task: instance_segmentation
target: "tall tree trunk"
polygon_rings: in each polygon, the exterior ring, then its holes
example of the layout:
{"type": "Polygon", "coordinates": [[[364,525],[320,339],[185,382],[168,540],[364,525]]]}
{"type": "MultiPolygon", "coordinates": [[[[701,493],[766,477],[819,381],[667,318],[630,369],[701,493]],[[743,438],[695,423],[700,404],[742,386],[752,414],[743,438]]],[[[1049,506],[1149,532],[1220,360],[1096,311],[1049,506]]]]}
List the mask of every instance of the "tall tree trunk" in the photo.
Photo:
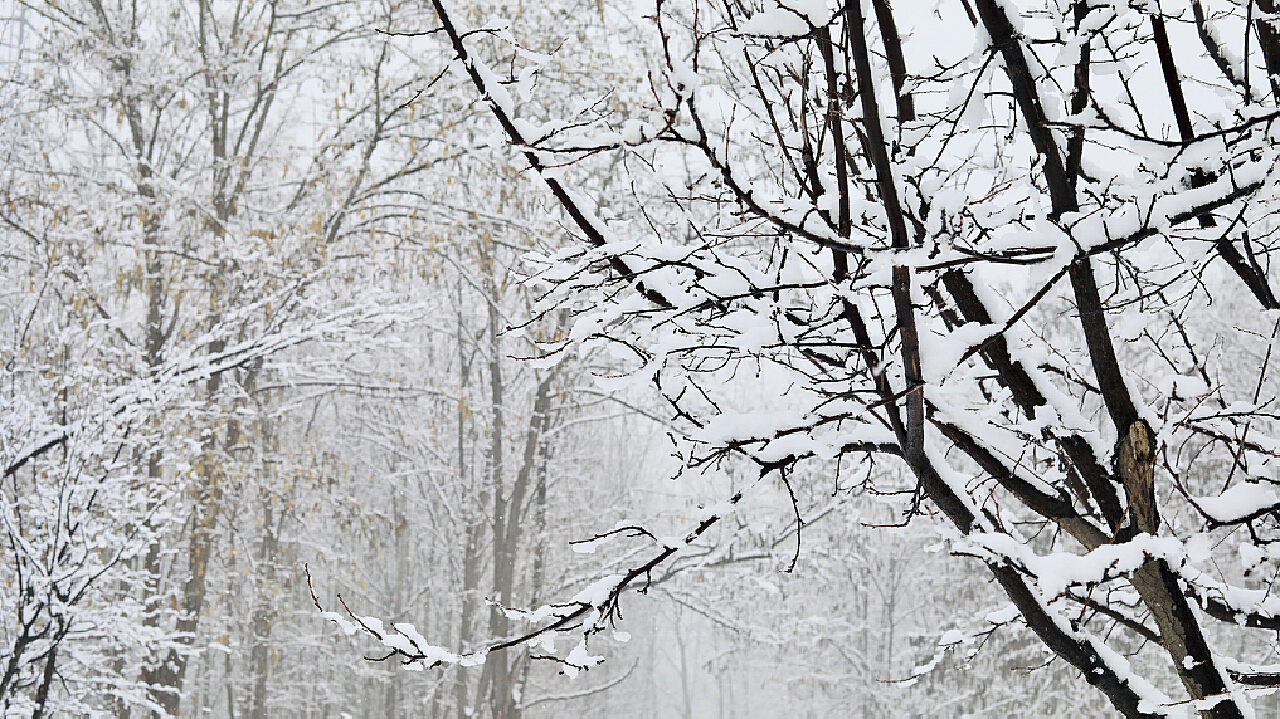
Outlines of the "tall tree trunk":
{"type": "Polygon", "coordinates": [[[680,685],[682,702],[683,719],[693,719],[694,716],[688,676],[687,648],[680,622],[682,612],[677,612],[675,616],[674,631],[679,654],[680,685]]]}
{"type": "MultiPolygon", "coordinates": [[[[535,404],[535,417],[544,417],[538,428],[538,436],[534,436],[534,426],[531,420],[530,436],[526,439],[526,460],[521,470],[521,476],[517,481],[517,487],[527,479],[527,470],[530,465],[528,454],[531,444],[538,446],[534,461],[537,479],[532,498],[534,548],[532,554],[532,563],[528,606],[538,606],[541,600],[545,573],[546,527],[546,489],[547,469],[552,448],[549,442],[542,441],[541,435],[548,421],[550,375],[540,383],[535,404]]],[[[513,682],[513,695],[524,697],[531,665],[526,652],[520,665],[518,679],[513,682]]],[[[522,714],[519,704],[513,700],[510,719],[518,719],[522,714]]]]}
{"type": "MultiPolygon", "coordinates": [[[[393,495],[393,539],[395,572],[391,592],[391,603],[392,615],[401,621],[410,621],[405,615],[408,611],[407,582],[405,578],[408,573],[408,520],[405,505],[407,493],[402,490],[393,495]]],[[[385,715],[390,719],[395,719],[400,715],[399,706],[402,700],[400,695],[402,671],[397,662],[388,662],[390,674],[387,681],[385,703],[385,715]]]]}
{"type": "MultiPolygon", "coordinates": [[[[278,522],[274,511],[278,496],[270,489],[265,487],[261,490],[262,516],[263,523],[259,543],[259,571],[256,589],[257,603],[251,624],[253,640],[251,655],[254,679],[252,719],[266,719],[267,715],[268,686],[272,662],[270,636],[275,617],[274,600],[276,584],[276,566],[278,562],[278,522]]],[[[268,463],[263,463],[264,475],[269,477],[268,463]]]]}
{"type": "MultiPolygon", "coordinates": [[[[503,351],[502,344],[501,288],[496,276],[495,260],[496,250],[491,235],[486,234],[482,263],[485,273],[483,281],[487,296],[489,351],[489,379],[491,420],[488,459],[489,480],[493,503],[492,514],[493,547],[492,582],[496,601],[504,605],[510,605],[513,580],[513,568],[505,557],[507,545],[507,498],[504,491],[505,391],[502,370],[503,351]]],[[[487,696],[494,719],[506,719],[511,704],[508,657],[505,649],[489,654],[481,681],[478,703],[487,696]]],[[[489,615],[489,635],[495,638],[504,636],[508,629],[508,620],[500,607],[492,606],[489,615]]]]}
{"type": "MultiPolygon", "coordinates": [[[[483,489],[477,506],[465,512],[465,546],[463,562],[463,588],[458,629],[458,647],[465,648],[471,640],[471,627],[475,606],[475,593],[478,587],[480,575],[479,556],[479,546],[484,521],[476,518],[487,504],[483,489]]],[[[466,486],[468,473],[465,453],[466,445],[467,412],[465,394],[469,381],[469,366],[464,342],[463,285],[460,277],[457,288],[457,340],[459,371],[459,396],[456,413],[457,433],[457,474],[460,485],[466,486]]],[[[468,685],[466,667],[457,664],[455,671],[454,695],[456,719],[468,719],[467,707],[468,685]]]]}

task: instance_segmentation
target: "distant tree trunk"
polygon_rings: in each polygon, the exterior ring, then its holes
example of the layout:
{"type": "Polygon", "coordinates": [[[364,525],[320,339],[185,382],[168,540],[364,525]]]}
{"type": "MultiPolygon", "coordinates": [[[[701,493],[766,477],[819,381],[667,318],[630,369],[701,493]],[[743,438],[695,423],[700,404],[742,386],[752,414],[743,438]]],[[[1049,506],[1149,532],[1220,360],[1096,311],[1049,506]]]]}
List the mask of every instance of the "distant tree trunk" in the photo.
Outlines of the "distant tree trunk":
{"type": "Polygon", "coordinates": [[[228,705],[228,715],[229,719],[235,719],[236,715],[236,704],[233,681],[233,666],[230,652],[228,652],[224,654],[224,667],[226,686],[226,693],[228,705]]]}
{"type": "MultiPolygon", "coordinates": [[[[264,487],[261,491],[263,524],[260,537],[258,586],[255,587],[258,598],[251,625],[254,645],[251,654],[254,679],[252,719],[265,719],[268,715],[267,704],[269,683],[272,663],[270,635],[276,615],[274,605],[279,544],[278,539],[279,526],[274,512],[277,496],[271,489],[264,487]]],[[[268,464],[264,463],[264,474],[269,478],[268,464]]]]}
{"type": "MultiPolygon", "coordinates": [[[[528,604],[537,607],[541,601],[545,571],[546,529],[546,489],[547,469],[551,452],[550,442],[541,441],[541,436],[533,437],[533,427],[531,426],[529,441],[537,445],[536,467],[537,479],[532,498],[533,528],[534,544],[528,604]]],[[[522,699],[525,694],[531,664],[526,653],[520,666],[519,679],[515,686],[522,699]]],[[[537,398],[545,398],[542,402],[535,400],[535,416],[538,416],[538,407],[543,406],[549,407],[549,392],[544,388],[549,388],[551,378],[547,377],[539,386],[537,398]]],[[[512,719],[517,719],[523,714],[518,703],[513,701],[512,719]]],[[[522,476],[529,463],[527,460],[522,470],[522,476]]],[[[530,448],[526,443],[526,454],[530,448]]]]}
{"type": "MultiPolygon", "coordinates": [[[[164,297],[161,276],[161,266],[158,252],[148,250],[145,262],[148,277],[146,284],[148,306],[145,351],[144,356],[149,372],[155,374],[163,360],[163,349],[165,342],[163,320],[164,297]]],[[[143,622],[145,626],[159,627],[163,583],[161,563],[162,542],[157,540],[150,543],[144,562],[147,579],[146,596],[144,600],[148,613],[143,622]]],[[[162,477],[161,452],[160,448],[152,448],[147,455],[147,480],[157,486],[162,477]]],[[[147,683],[154,685],[161,679],[157,669],[148,667],[143,669],[142,676],[147,683]]],[[[128,705],[122,701],[117,703],[116,714],[128,717],[131,711],[128,705]]],[[[153,688],[151,697],[162,706],[166,706],[161,697],[153,688]]],[[[155,238],[148,233],[143,243],[150,246],[156,242],[155,238]]],[[[148,191],[145,187],[141,194],[146,195],[148,191]]]]}
{"type": "MultiPolygon", "coordinates": [[[[405,509],[406,494],[402,491],[393,496],[393,537],[395,574],[392,586],[392,616],[407,621],[405,615],[408,610],[407,583],[405,578],[408,572],[408,520],[405,509]]],[[[399,707],[401,700],[400,693],[402,672],[398,662],[392,661],[387,664],[390,672],[387,684],[386,697],[386,716],[390,719],[396,719],[400,714],[399,707]]]]}
{"type": "MultiPolygon", "coordinates": [[[[507,544],[507,501],[504,490],[505,401],[502,368],[503,350],[501,337],[503,322],[500,310],[502,295],[494,266],[496,250],[491,235],[486,235],[486,244],[481,261],[484,271],[483,285],[487,295],[489,348],[490,428],[490,448],[488,454],[489,486],[492,493],[493,571],[492,581],[495,600],[508,605],[513,581],[511,567],[504,557],[507,544]]],[[[506,649],[489,654],[486,661],[477,702],[481,704],[487,696],[494,719],[506,719],[511,704],[508,659],[506,649]]],[[[508,628],[507,617],[500,607],[490,607],[488,630],[491,637],[504,637],[508,628]]]]}
{"type": "MultiPolygon", "coordinates": [[[[538,384],[526,435],[522,461],[508,501],[503,540],[495,556],[495,592],[505,606],[513,603],[514,578],[517,572],[518,549],[522,534],[525,506],[531,480],[545,463],[545,459],[539,449],[544,444],[542,440],[548,421],[551,398],[550,392],[556,372],[552,369],[538,384]]],[[[494,685],[493,706],[495,718],[516,719],[521,715],[515,696],[514,670],[510,666],[503,668],[506,684],[504,693],[497,693],[498,687],[494,685]]],[[[539,535],[545,522],[545,477],[541,477],[534,498],[536,519],[535,528],[539,535]]],[[[543,567],[542,547],[540,543],[535,555],[535,575],[532,590],[536,596],[541,587],[543,567]]],[[[507,633],[506,620],[503,615],[501,631],[496,637],[507,633]]],[[[519,682],[523,689],[523,677],[519,682]]]]}
{"type": "MultiPolygon", "coordinates": [[[[224,474],[219,457],[217,431],[210,426],[204,438],[203,452],[197,468],[197,482],[193,490],[192,529],[188,539],[187,569],[176,626],[180,643],[189,646],[194,643],[205,598],[208,563],[212,555],[221,505],[224,474]]],[[[207,223],[213,240],[224,240],[227,223],[234,211],[234,200],[227,191],[229,174],[227,136],[230,113],[229,93],[213,75],[211,68],[206,68],[205,78],[212,146],[211,153],[216,166],[212,201],[214,221],[207,223]]],[[[152,686],[152,698],[170,715],[178,716],[183,682],[189,660],[186,653],[171,648],[157,665],[143,671],[144,680],[152,686]]],[[[210,325],[219,323],[223,294],[219,285],[234,267],[234,260],[222,259],[210,287],[210,325]]],[[[208,0],[201,0],[198,7],[198,31],[196,42],[201,54],[205,55],[210,11],[208,0]]],[[[140,113],[130,105],[127,112],[135,147],[144,156],[144,133],[140,113]]],[[[222,373],[213,373],[205,385],[208,402],[217,403],[222,383],[222,373]]],[[[159,260],[154,267],[148,267],[152,299],[161,292],[159,260]]],[[[239,422],[229,420],[225,446],[235,446],[239,437],[239,422]]],[[[158,315],[148,314],[148,339],[161,330],[158,315]]],[[[226,341],[220,339],[209,343],[208,352],[214,356],[226,349],[226,341]]],[[[160,343],[166,342],[174,324],[171,319],[169,330],[157,336],[160,343]]],[[[154,200],[155,192],[147,185],[142,192],[154,200]]],[[[147,233],[149,243],[156,241],[152,233],[147,233]]],[[[150,168],[144,168],[144,178],[150,175],[150,168]]]]}
{"type": "MultiPolygon", "coordinates": [[[[470,520],[472,513],[468,511],[463,564],[463,590],[458,629],[458,647],[465,648],[471,640],[471,626],[475,603],[474,596],[478,587],[480,574],[479,559],[479,549],[480,535],[483,530],[482,520],[470,520]]],[[[466,355],[463,331],[464,326],[462,280],[459,278],[457,289],[457,339],[459,370],[459,398],[456,412],[458,480],[461,485],[466,486],[467,468],[465,457],[465,446],[467,414],[465,403],[465,390],[469,383],[469,366],[466,355]]],[[[467,673],[465,667],[458,665],[455,670],[454,698],[457,719],[467,719],[467,673]]],[[[482,490],[478,505],[481,512],[487,503],[482,490]]]]}
{"type": "Polygon", "coordinates": [[[693,709],[688,680],[688,670],[686,646],[680,623],[681,613],[677,612],[675,616],[674,629],[679,655],[680,686],[682,702],[683,719],[693,719],[693,709]]]}

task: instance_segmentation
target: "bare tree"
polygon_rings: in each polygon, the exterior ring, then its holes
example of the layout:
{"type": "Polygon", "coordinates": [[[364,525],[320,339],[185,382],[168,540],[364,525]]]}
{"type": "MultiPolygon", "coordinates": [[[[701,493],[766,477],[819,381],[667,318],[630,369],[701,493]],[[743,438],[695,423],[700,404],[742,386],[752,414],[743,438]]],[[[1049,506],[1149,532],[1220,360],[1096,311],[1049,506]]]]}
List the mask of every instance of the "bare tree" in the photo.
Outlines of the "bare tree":
{"type": "MultiPolygon", "coordinates": [[[[573,307],[572,340],[613,344],[633,357],[636,380],[655,382],[682,428],[685,467],[707,470],[729,460],[754,463],[760,475],[795,481],[800,466],[829,467],[867,456],[901,464],[917,481],[903,519],[937,511],[958,530],[951,550],[982,562],[1016,609],[1008,621],[1024,624],[1127,717],[1186,710],[1221,718],[1248,714],[1251,687],[1275,686],[1280,674],[1262,665],[1280,609],[1268,592],[1280,494],[1274,470],[1276,415],[1270,356],[1279,327],[1268,268],[1274,240],[1277,98],[1252,86],[1251,74],[1276,67],[1274,16],[1228,5],[1190,7],[973,2],[895,10],[889,4],[658,2],[649,17],[659,65],[649,74],[653,101],[619,124],[600,106],[542,125],[518,117],[504,77],[485,65],[446,4],[436,0],[440,29],[523,162],[541,176],[582,249],[534,262],[543,311],[573,307]],[[606,153],[626,157],[637,223],[610,222],[581,191],[606,153]],[[1244,44],[1227,52],[1211,24],[1243,21],[1244,44]],[[1131,662],[1112,648],[1115,632],[1141,638],[1146,648],[1131,662]],[[693,169],[694,180],[677,186],[662,168],[675,161],[693,169]],[[774,398],[745,408],[731,389],[744,387],[774,398]],[[1231,657],[1219,639],[1230,632],[1252,637],[1231,657]],[[1222,568],[1234,556],[1246,557],[1245,571],[1222,568]],[[1255,32],[1262,57],[1248,52],[1255,32]],[[1168,694],[1174,676],[1184,695],[1168,694]]],[[[630,563],[574,598],[528,613],[528,632],[492,642],[491,653],[572,629],[584,639],[558,659],[570,673],[596,664],[585,642],[618,619],[621,597],[734,511],[745,489],[710,507],[690,533],[676,541],[639,528],[599,534],[597,543],[625,534],[656,544],[647,560],[630,563]]],[[[401,627],[397,634],[359,618],[328,615],[376,637],[402,660],[431,666],[462,659],[401,627]]]]}

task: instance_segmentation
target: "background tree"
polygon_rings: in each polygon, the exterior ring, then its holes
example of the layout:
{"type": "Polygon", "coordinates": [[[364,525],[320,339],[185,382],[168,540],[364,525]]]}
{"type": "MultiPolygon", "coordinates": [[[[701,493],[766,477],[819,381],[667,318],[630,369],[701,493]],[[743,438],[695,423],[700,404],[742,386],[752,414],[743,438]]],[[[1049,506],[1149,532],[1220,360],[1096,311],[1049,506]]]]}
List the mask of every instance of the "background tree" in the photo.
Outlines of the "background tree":
{"type": "MultiPolygon", "coordinates": [[[[111,657],[95,663],[111,693],[146,685],[150,698],[122,694],[117,714],[135,702],[176,715],[188,663],[209,641],[200,628],[216,562],[230,557],[232,517],[258,517],[254,551],[262,575],[251,643],[256,682],[266,675],[263,649],[273,583],[275,504],[282,493],[275,472],[271,408],[254,398],[259,382],[280,370],[266,359],[304,341],[346,341],[378,331],[413,308],[386,306],[371,290],[358,297],[324,288],[352,239],[369,237],[351,234],[348,220],[357,207],[372,214],[393,183],[433,163],[415,150],[401,154],[396,165],[371,168],[373,153],[422,92],[395,78],[392,69],[405,67],[369,36],[359,15],[378,6],[289,7],[276,3],[181,7],[112,6],[91,2],[80,5],[23,4],[17,8],[21,39],[7,59],[5,93],[15,111],[4,200],[9,280],[26,291],[13,297],[9,362],[15,378],[42,370],[59,378],[51,395],[37,384],[10,384],[11,397],[71,423],[62,445],[89,442],[100,468],[84,469],[89,458],[64,451],[57,484],[32,477],[36,486],[65,504],[69,485],[87,470],[130,487],[132,510],[103,507],[100,493],[76,490],[74,507],[118,535],[147,540],[147,552],[109,559],[142,574],[131,578],[88,572],[106,595],[71,591],[60,602],[117,602],[139,626],[116,625],[106,634],[111,657]],[[297,114],[319,117],[324,83],[333,83],[334,121],[297,126],[297,114]],[[351,97],[346,93],[369,86],[369,96],[351,97]],[[130,656],[139,641],[149,657],[130,656]]],[[[58,675],[56,648],[43,647],[46,690],[58,675]]],[[[11,477],[35,456],[15,440],[11,477]]],[[[257,685],[252,713],[265,712],[257,685]]],[[[54,459],[47,446],[37,445],[42,462],[54,459]]],[[[36,689],[35,705],[43,708],[49,695],[36,689]]],[[[12,508],[26,500],[15,490],[12,508]]]]}

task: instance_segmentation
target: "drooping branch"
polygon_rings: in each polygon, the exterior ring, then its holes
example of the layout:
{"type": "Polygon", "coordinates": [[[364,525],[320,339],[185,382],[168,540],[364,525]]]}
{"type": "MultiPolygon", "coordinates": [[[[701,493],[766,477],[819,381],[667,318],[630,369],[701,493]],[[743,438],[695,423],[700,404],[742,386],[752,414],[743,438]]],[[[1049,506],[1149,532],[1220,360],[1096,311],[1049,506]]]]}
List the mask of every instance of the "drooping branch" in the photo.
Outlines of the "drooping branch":
{"type": "MultiPolygon", "coordinates": [[[[457,57],[464,65],[471,80],[479,92],[488,99],[491,111],[510,140],[516,147],[529,147],[526,139],[514,123],[514,107],[504,88],[498,85],[497,78],[477,61],[473,59],[442,0],[432,0],[437,17],[449,38],[457,57]]],[[[521,152],[530,165],[540,176],[569,216],[591,244],[598,247],[608,243],[603,222],[581,206],[577,198],[573,197],[563,183],[550,172],[538,153],[531,149],[526,149],[521,152]]],[[[672,307],[671,303],[659,292],[645,286],[642,280],[636,280],[636,288],[653,304],[660,307],[672,307]]],[[[624,278],[633,278],[637,275],[620,257],[610,257],[610,265],[624,278]]]]}

